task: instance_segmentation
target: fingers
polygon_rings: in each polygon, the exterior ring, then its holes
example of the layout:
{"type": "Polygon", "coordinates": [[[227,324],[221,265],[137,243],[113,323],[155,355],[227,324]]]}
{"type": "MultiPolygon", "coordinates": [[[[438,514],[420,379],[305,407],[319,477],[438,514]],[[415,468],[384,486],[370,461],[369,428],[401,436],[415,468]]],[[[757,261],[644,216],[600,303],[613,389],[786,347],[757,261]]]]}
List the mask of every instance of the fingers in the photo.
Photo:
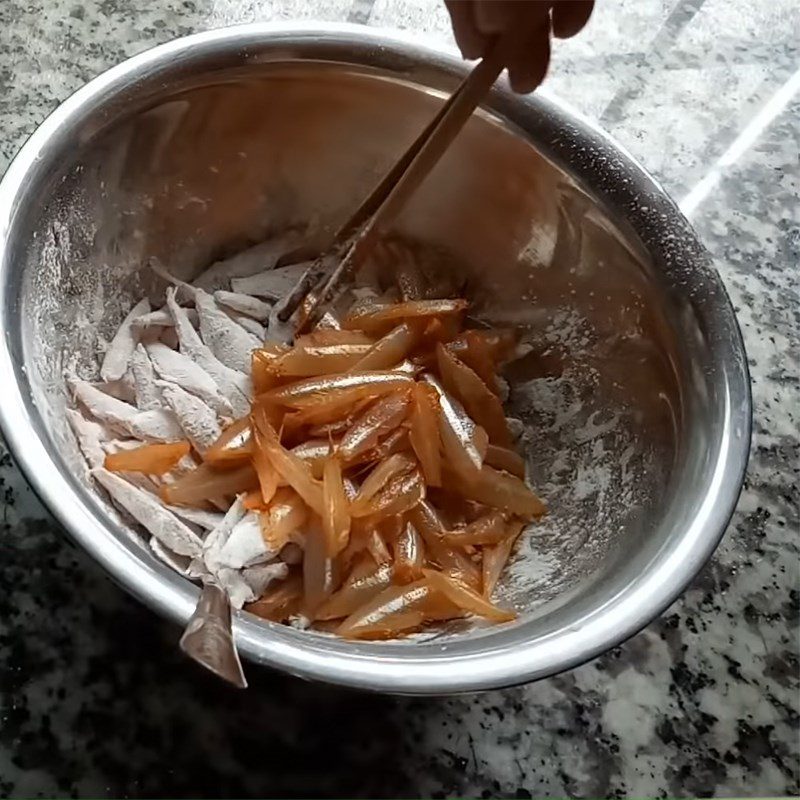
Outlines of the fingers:
{"type": "Polygon", "coordinates": [[[547,0],[476,0],[474,7],[476,26],[478,30],[488,36],[501,36],[504,41],[504,59],[512,89],[520,93],[530,93],[540,84],[546,73],[550,57],[550,14],[551,2],[547,0]]]}
{"type": "Polygon", "coordinates": [[[579,32],[587,23],[593,10],[594,0],[558,0],[554,4],[552,10],[552,25],[553,35],[559,38],[570,38],[579,32]]]}
{"type": "Polygon", "coordinates": [[[530,36],[525,39],[510,53],[506,64],[508,71],[511,87],[516,93],[526,94],[532,92],[543,82],[549,65],[551,52],[549,18],[542,27],[535,30],[530,36]]]}
{"type": "Polygon", "coordinates": [[[527,93],[536,89],[546,75],[551,53],[551,35],[566,38],[573,36],[585,26],[593,10],[594,0],[444,0],[451,18],[456,41],[465,58],[474,59],[484,56],[492,39],[499,36],[504,39],[504,58],[512,88],[518,93],[527,93]]]}
{"type": "Polygon", "coordinates": [[[516,0],[477,0],[474,6],[475,18],[477,28],[481,33],[491,36],[502,34],[511,29],[512,25],[528,14],[533,3],[516,0]]]}
{"type": "Polygon", "coordinates": [[[470,60],[480,58],[485,52],[487,45],[487,37],[478,29],[474,11],[474,4],[472,0],[445,0],[445,4],[450,15],[454,36],[464,58],[470,60]]]}

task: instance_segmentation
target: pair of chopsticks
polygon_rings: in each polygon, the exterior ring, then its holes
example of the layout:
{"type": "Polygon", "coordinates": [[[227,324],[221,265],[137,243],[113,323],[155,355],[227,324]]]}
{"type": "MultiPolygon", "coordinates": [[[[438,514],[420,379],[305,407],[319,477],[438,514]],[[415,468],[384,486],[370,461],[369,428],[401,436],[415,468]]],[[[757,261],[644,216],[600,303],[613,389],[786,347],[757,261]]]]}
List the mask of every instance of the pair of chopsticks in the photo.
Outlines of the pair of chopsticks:
{"type": "Polygon", "coordinates": [[[428,125],[342,227],[337,231],[331,248],[316,261],[309,273],[317,286],[309,286],[306,294],[311,296],[312,300],[297,329],[298,334],[306,331],[319,321],[325,307],[335,296],[342,283],[350,278],[364,261],[391,221],[398,215],[414,192],[440,159],[502,72],[506,41],[497,38],[487,54],[470,72],[428,125]],[[325,281],[324,263],[329,263],[331,254],[344,252],[343,258],[325,281]]]}

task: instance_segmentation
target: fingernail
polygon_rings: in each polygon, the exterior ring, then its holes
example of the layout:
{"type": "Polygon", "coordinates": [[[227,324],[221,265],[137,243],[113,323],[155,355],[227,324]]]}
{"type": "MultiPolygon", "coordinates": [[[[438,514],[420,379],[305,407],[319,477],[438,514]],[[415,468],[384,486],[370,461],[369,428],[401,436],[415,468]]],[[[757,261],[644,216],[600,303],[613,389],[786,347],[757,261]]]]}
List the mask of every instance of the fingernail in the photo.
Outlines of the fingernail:
{"type": "Polygon", "coordinates": [[[539,84],[536,80],[526,76],[521,77],[510,75],[509,78],[511,87],[513,91],[519,94],[527,94],[531,93],[537,89],[539,84]]]}

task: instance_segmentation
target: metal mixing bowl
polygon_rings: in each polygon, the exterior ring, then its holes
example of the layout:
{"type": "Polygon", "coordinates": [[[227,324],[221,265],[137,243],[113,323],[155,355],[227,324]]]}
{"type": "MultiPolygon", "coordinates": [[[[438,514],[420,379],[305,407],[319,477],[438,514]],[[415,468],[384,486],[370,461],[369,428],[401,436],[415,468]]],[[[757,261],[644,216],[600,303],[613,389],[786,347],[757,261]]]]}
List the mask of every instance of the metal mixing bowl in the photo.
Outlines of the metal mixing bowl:
{"type": "MultiPolygon", "coordinates": [[[[740,490],[749,449],[750,399],[745,354],[731,305],[705,251],[673,203],[633,159],[601,132],[546,94],[517,98],[502,84],[470,123],[398,223],[398,231],[443,252],[463,273],[484,317],[526,326],[531,353],[512,367],[510,405],[525,424],[532,481],[550,504],[550,515],[529,532],[502,586],[501,601],[515,603],[521,618],[505,626],[455,625],[426,637],[387,643],[355,643],[266,623],[242,612],[234,623],[243,656],[303,677],[398,693],[445,693],[515,684],[558,672],[591,658],[636,632],[672,602],[709,557],[725,529],[740,490]]],[[[9,169],[0,188],[0,419],[9,446],[36,491],[75,539],[127,589],[166,617],[185,623],[193,610],[199,589],[164,566],[92,487],[65,420],[64,366],[69,358],[85,376],[96,371],[98,339],[108,335],[144,289],[143,266],[152,255],[186,278],[219,257],[296,224],[327,231],[341,221],[427,121],[467,68],[456,57],[367,29],[345,26],[294,28],[253,25],[200,34],[153,49],[101,75],[59,107],[30,139],[9,169]]]]}

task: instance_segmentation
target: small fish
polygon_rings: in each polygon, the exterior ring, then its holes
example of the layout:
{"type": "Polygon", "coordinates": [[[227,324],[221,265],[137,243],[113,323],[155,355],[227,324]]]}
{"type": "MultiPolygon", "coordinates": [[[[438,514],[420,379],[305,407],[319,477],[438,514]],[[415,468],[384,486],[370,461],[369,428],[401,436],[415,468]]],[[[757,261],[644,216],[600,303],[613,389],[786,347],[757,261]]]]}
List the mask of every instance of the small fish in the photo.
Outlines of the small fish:
{"type": "Polygon", "coordinates": [[[108,438],[108,432],[101,424],[88,420],[79,412],[74,409],[66,409],[67,418],[74,433],[80,449],[88,463],[90,468],[97,468],[103,466],[106,454],[102,444],[108,438]]]}
{"type": "Polygon", "coordinates": [[[144,346],[140,343],[136,348],[131,359],[130,368],[134,389],[136,404],[140,411],[146,411],[162,407],[160,391],[156,384],[155,370],[144,346]]]}
{"type": "Polygon", "coordinates": [[[250,602],[254,599],[252,589],[245,580],[241,570],[234,569],[227,567],[221,567],[215,572],[214,579],[226,594],[232,608],[241,609],[245,603],[250,602]]]}
{"type": "Polygon", "coordinates": [[[125,318],[107,348],[100,370],[101,379],[108,381],[119,380],[125,373],[138,340],[136,333],[133,328],[133,323],[136,318],[150,311],[150,304],[146,298],[135,305],[125,318]]]}
{"type": "Polygon", "coordinates": [[[394,371],[370,371],[364,372],[305,379],[267,391],[264,396],[271,402],[294,408],[304,408],[321,401],[325,402],[352,397],[354,401],[371,397],[376,397],[411,386],[414,380],[407,374],[400,374],[394,371]]]}
{"type": "Polygon", "coordinates": [[[243,577],[250,587],[254,596],[250,600],[255,600],[262,596],[269,584],[275,580],[284,580],[288,575],[288,568],[287,564],[280,562],[274,562],[269,564],[252,566],[244,569],[243,573],[243,577]]]}
{"type": "Polygon", "coordinates": [[[156,537],[151,536],[149,544],[154,554],[168,566],[181,575],[191,580],[200,579],[205,573],[205,571],[198,571],[195,560],[185,556],[179,555],[171,551],[161,542],[156,537]]]}
{"type": "Polygon", "coordinates": [[[233,413],[231,405],[220,392],[215,382],[198,364],[189,357],[158,343],[146,346],[147,353],[156,372],[162,380],[176,384],[186,391],[196,396],[222,416],[229,416],[233,413]]]}
{"type": "Polygon", "coordinates": [[[229,317],[251,334],[263,342],[266,338],[266,331],[265,327],[255,320],[245,315],[234,312],[230,312],[226,311],[229,317]]]}
{"type": "Polygon", "coordinates": [[[436,378],[426,372],[421,379],[433,386],[439,396],[439,403],[441,410],[441,416],[444,424],[442,434],[446,450],[448,441],[445,433],[449,430],[457,441],[463,452],[472,464],[476,470],[480,470],[485,456],[486,443],[480,441],[479,429],[468,415],[462,405],[447,393],[436,378]]]}
{"type": "Polygon", "coordinates": [[[248,375],[231,369],[220,362],[203,342],[198,333],[190,323],[185,310],[176,302],[174,289],[167,289],[167,305],[173,317],[180,344],[180,351],[190,358],[209,374],[216,383],[222,393],[230,402],[235,416],[240,417],[249,413],[250,407],[249,398],[252,393],[252,384],[248,375]]]}
{"type": "Polygon", "coordinates": [[[117,503],[164,545],[177,555],[198,558],[202,552],[202,540],[173,514],[166,509],[155,495],[151,495],[137,488],[122,478],[104,469],[93,469],[92,474],[117,503]]]}
{"type": "Polygon", "coordinates": [[[277,301],[289,294],[313,262],[303,262],[275,269],[268,269],[252,276],[232,280],[231,285],[234,293],[264,297],[277,301]]]}
{"type": "MultiPolygon", "coordinates": [[[[141,331],[147,330],[153,328],[170,327],[174,327],[175,323],[174,319],[168,308],[165,307],[136,318],[133,322],[133,327],[141,331]]],[[[195,328],[199,325],[199,319],[195,308],[185,308],[186,316],[195,328]]]]}
{"type": "Polygon", "coordinates": [[[225,516],[223,513],[208,511],[201,509],[196,509],[188,507],[174,506],[167,505],[166,507],[177,516],[185,521],[206,531],[211,531],[222,523],[225,516]]]}
{"type": "MultiPolygon", "coordinates": [[[[157,475],[133,471],[129,472],[121,472],[115,468],[115,474],[121,474],[133,485],[148,492],[157,492],[162,485],[173,480],[171,474],[157,475]]],[[[101,444],[106,454],[115,454],[124,451],[134,450],[142,447],[142,441],[138,439],[112,439],[101,444]]],[[[100,465],[105,466],[105,463],[100,465]]]]}
{"type": "Polygon", "coordinates": [[[252,351],[258,348],[262,343],[230,318],[217,304],[212,296],[201,290],[196,290],[195,301],[200,321],[200,333],[203,341],[211,350],[219,361],[226,365],[242,372],[247,372],[251,367],[251,359],[252,351]]]}
{"type": "Polygon", "coordinates": [[[239,569],[265,562],[275,557],[278,553],[267,545],[261,532],[260,515],[254,511],[250,511],[235,525],[229,537],[220,550],[219,557],[219,562],[222,567],[229,567],[233,569],[239,569]]]}
{"type": "Polygon", "coordinates": [[[171,442],[183,438],[183,430],[175,415],[171,410],[161,407],[139,412],[127,422],[127,431],[135,437],[146,441],[159,442],[171,442]]]}
{"type": "Polygon", "coordinates": [[[294,337],[295,325],[290,321],[307,297],[319,274],[314,262],[307,262],[301,265],[294,265],[304,267],[303,271],[294,281],[293,285],[280,298],[275,304],[270,314],[267,328],[266,343],[289,343],[294,337]]]}
{"type": "Polygon", "coordinates": [[[272,305],[248,294],[221,290],[214,292],[214,299],[220,304],[231,310],[249,317],[257,321],[262,322],[266,321],[269,317],[272,305]]]}
{"type": "Polygon", "coordinates": [[[261,597],[269,585],[275,580],[282,580],[288,575],[288,566],[283,563],[273,563],[246,568],[243,571],[226,567],[220,568],[216,575],[217,580],[228,595],[232,606],[237,609],[241,609],[245,603],[252,602],[261,597]]]}
{"type": "Polygon", "coordinates": [[[123,440],[115,438],[102,442],[103,451],[110,454],[136,449],[142,447],[141,441],[137,439],[125,439],[123,440]]]}
{"type": "Polygon", "coordinates": [[[177,418],[183,431],[195,447],[201,454],[214,444],[221,434],[222,430],[214,410],[199,398],[191,394],[178,385],[160,381],[159,385],[164,399],[177,418]]]}
{"type": "Polygon", "coordinates": [[[95,388],[106,394],[128,403],[135,403],[135,393],[129,369],[123,377],[117,380],[111,381],[94,381],[91,385],[95,388]]]}
{"type": "Polygon", "coordinates": [[[203,545],[203,552],[202,557],[204,565],[211,574],[216,574],[221,566],[219,558],[221,549],[227,541],[233,529],[244,516],[246,512],[244,506],[245,494],[240,494],[230,506],[226,513],[222,515],[221,520],[208,534],[203,545]]]}
{"type": "Polygon", "coordinates": [[[127,432],[131,420],[140,412],[135,407],[129,404],[103,392],[88,382],[80,379],[70,379],[69,383],[76,399],[86,407],[90,414],[98,420],[127,432]]]}
{"type": "Polygon", "coordinates": [[[290,231],[245,250],[227,259],[215,262],[194,280],[195,285],[208,291],[228,286],[232,279],[250,276],[263,270],[271,270],[281,256],[298,246],[304,239],[300,231],[290,231]]]}
{"type": "Polygon", "coordinates": [[[405,417],[408,409],[410,398],[408,392],[401,391],[392,393],[370,405],[354,422],[342,439],[338,448],[339,455],[346,461],[367,450],[377,445],[379,439],[399,426],[405,417]]]}

